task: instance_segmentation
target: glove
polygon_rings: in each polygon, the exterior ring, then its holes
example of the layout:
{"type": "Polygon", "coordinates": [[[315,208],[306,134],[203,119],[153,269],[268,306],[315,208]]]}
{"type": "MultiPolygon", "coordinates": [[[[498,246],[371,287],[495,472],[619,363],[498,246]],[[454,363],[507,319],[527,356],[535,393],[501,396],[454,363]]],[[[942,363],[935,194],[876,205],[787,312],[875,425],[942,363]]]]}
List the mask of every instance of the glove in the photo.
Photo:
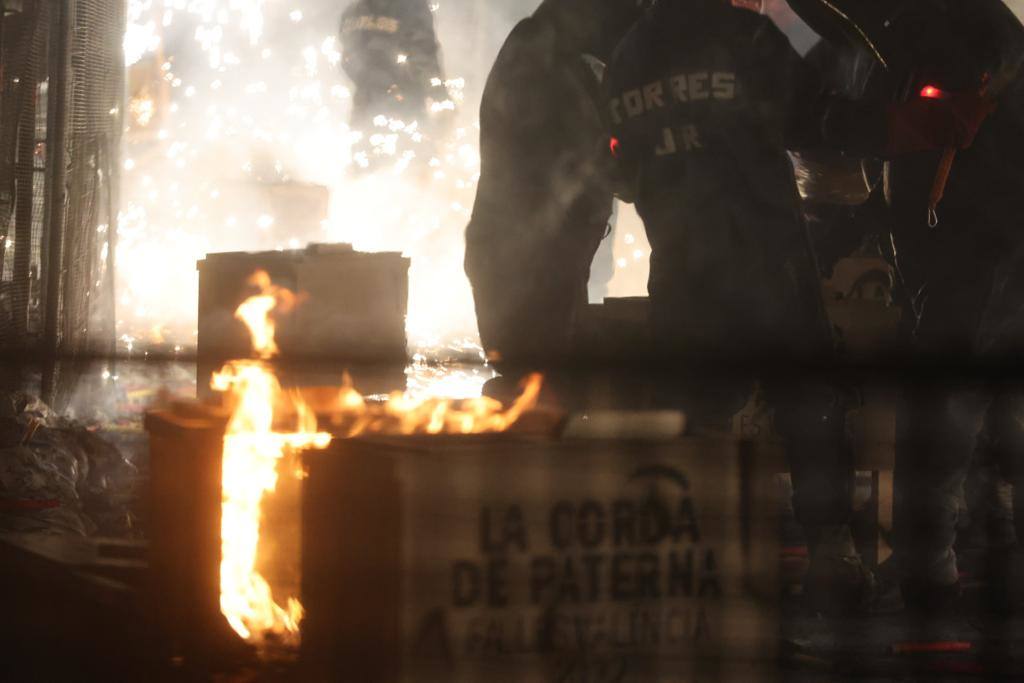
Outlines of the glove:
{"type": "Polygon", "coordinates": [[[996,108],[995,101],[980,93],[958,93],[941,99],[931,98],[915,98],[907,102],[890,107],[888,111],[888,140],[885,154],[890,157],[918,152],[952,148],[965,149],[972,144],[982,123],[996,108]]]}

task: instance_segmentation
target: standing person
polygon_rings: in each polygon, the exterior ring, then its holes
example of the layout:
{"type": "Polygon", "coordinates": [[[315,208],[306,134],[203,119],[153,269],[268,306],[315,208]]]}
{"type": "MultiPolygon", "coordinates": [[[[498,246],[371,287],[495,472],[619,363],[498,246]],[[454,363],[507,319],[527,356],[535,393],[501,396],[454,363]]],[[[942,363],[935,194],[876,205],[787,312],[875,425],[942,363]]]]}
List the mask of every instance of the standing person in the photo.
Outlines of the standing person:
{"type": "MultiPolygon", "coordinates": [[[[925,110],[852,102],[832,96],[773,23],[738,0],[662,0],[626,35],[610,65],[605,83],[617,155],[652,245],[650,291],[655,331],[666,352],[699,362],[710,360],[769,372],[831,358],[832,340],[820,299],[820,285],[806,236],[794,174],[787,150],[828,145],[895,153],[967,144],[975,128],[977,102],[953,101],[925,110]]],[[[786,438],[794,486],[794,507],[811,547],[811,564],[806,583],[812,603],[825,610],[849,610],[871,593],[872,581],[854,547],[850,531],[852,467],[844,432],[844,400],[829,381],[766,376],[766,397],[775,406],[776,428],[786,438]]]]}
{"type": "Polygon", "coordinates": [[[569,353],[575,319],[586,304],[590,265],[607,228],[613,203],[608,152],[608,130],[600,98],[599,67],[640,12],[637,0],[544,0],[535,13],[515,27],[500,51],[485,86],[480,113],[481,176],[470,223],[467,227],[465,269],[472,285],[482,344],[491,358],[514,362],[557,358],[569,353]]]}
{"type": "MultiPolygon", "coordinates": [[[[790,0],[790,4],[822,35],[845,53],[849,64],[870,64],[870,69],[849,70],[841,86],[847,91],[868,91],[896,103],[951,101],[964,91],[983,94],[999,107],[981,128],[972,147],[957,154],[941,201],[934,206],[932,196],[942,152],[922,152],[887,161],[864,212],[870,216],[853,226],[874,226],[882,233],[880,242],[897,275],[907,332],[916,360],[930,364],[927,379],[909,384],[899,422],[896,482],[895,563],[903,579],[904,598],[910,608],[929,611],[954,606],[960,593],[959,574],[953,546],[963,499],[964,480],[982,422],[989,425],[982,446],[1003,463],[1004,474],[1024,490],[1022,462],[1024,398],[1011,387],[980,381],[954,383],[948,376],[949,368],[995,361],[1012,361],[1024,341],[1024,287],[1020,265],[1024,260],[1024,235],[1017,224],[1024,207],[1024,169],[1018,161],[1024,153],[1024,84],[1017,75],[1024,52],[1024,28],[1001,0],[909,0],[904,3],[790,0]]],[[[1017,506],[1024,506],[1024,497],[1017,493],[1017,506]]]]}
{"type": "Polygon", "coordinates": [[[354,85],[350,126],[364,135],[357,148],[371,158],[375,151],[369,141],[375,127],[388,131],[386,119],[398,120],[407,125],[417,123],[417,131],[437,135],[442,127],[431,125],[439,113],[443,119],[453,107],[445,86],[440,46],[435,33],[434,20],[428,0],[356,0],[343,12],[340,29],[343,69],[354,85]],[[383,127],[374,121],[383,116],[385,121],[383,127]]]}

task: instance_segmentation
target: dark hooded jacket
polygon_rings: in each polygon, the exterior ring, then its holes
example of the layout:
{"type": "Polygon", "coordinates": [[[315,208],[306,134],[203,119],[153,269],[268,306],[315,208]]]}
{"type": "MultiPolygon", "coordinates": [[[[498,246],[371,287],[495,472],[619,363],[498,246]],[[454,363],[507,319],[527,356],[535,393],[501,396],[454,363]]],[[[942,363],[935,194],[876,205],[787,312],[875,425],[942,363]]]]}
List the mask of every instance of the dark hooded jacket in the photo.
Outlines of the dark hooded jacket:
{"type": "Polygon", "coordinates": [[[594,68],[578,41],[568,39],[547,2],[533,16],[518,23],[504,44],[486,82],[480,113],[481,174],[471,220],[466,231],[466,271],[473,288],[482,343],[487,351],[508,360],[538,359],[562,356],[569,352],[576,319],[586,303],[590,263],[608,225],[613,199],[609,178],[608,130],[600,102],[600,84],[594,68]]]}
{"type": "Polygon", "coordinates": [[[814,70],[802,60],[769,18],[718,0],[663,0],[626,35],[609,67],[605,87],[618,158],[653,246],[649,288],[660,338],[670,345],[685,341],[695,353],[749,354],[753,352],[802,355],[826,349],[828,336],[800,209],[800,202],[787,149],[816,146],[832,135],[822,123],[833,102],[814,70]]]}

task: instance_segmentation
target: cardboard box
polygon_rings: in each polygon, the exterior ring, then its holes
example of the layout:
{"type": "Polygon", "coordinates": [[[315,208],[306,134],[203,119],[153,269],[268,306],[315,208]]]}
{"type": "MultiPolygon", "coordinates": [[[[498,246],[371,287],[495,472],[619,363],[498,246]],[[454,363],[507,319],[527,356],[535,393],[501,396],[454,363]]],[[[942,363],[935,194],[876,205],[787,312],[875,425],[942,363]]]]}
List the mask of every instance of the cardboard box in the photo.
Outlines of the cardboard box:
{"type": "Polygon", "coordinates": [[[339,441],[329,451],[307,453],[303,516],[303,661],[312,680],[407,681],[682,681],[734,675],[740,680],[759,680],[766,660],[774,658],[777,629],[779,504],[775,478],[760,471],[759,462],[777,462],[778,455],[756,454],[754,443],[728,438],[686,438],[668,442],[543,440],[506,435],[373,438],[339,441]]]}

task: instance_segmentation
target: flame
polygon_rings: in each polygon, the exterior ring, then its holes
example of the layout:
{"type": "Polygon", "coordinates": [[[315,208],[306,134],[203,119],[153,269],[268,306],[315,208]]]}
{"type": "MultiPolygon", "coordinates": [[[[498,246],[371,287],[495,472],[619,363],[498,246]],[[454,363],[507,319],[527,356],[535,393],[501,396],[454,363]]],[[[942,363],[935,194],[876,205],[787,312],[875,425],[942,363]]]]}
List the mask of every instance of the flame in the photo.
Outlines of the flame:
{"type": "MultiPolygon", "coordinates": [[[[270,585],[256,569],[260,538],[261,506],[264,497],[275,491],[278,479],[278,464],[289,449],[326,448],[332,439],[329,434],[317,431],[316,417],[296,392],[284,393],[271,368],[259,360],[231,361],[213,376],[211,384],[215,390],[228,393],[229,401],[234,407],[224,438],[222,473],[222,505],[220,591],[221,610],[234,630],[245,640],[262,640],[268,633],[286,638],[298,634],[303,609],[298,599],[289,596],[284,607],[275,602],[270,585]],[[275,431],[275,409],[283,407],[295,416],[294,430],[287,432],[275,431]]],[[[286,309],[294,304],[295,298],[289,291],[272,286],[268,275],[260,270],[249,281],[259,287],[261,293],[245,301],[235,313],[250,329],[254,350],[264,361],[277,354],[271,312],[278,308],[286,309]]]]}
{"type": "Polygon", "coordinates": [[[245,324],[251,334],[253,349],[261,359],[269,359],[280,353],[275,341],[276,327],[274,320],[270,317],[270,313],[276,310],[287,314],[295,305],[298,297],[289,290],[273,285],[268,274],[260,269],[249,278],[248,283],[259,288],[262,294],[251,297],[241,304],[234,315],[245,324]]]}
{"type": "MultiPolygon", "coordinates": [[[[334,433],[344,439],[366,434],[470,434],[505,431],[537,403],[542,384],[540,374],[530,375],[524,382],[522,395],[506,410],[501,402],[487,397],[459,400],[417,397],[397,391],[382,402],[369,401],[355,389],[347,373],[341,389],[283,390],[271,367],[265,362],[279,353],[271,312],[288,310],[300,300],[295,294],[272,283],[268,274],[259,270],[248,281],[261,291],[240,305],[234,315],[248,326],[257,360],[230,361],[211,378],[212,389],[226,393],[232,409],[224,440],[222,473],[221,584],[220,607],[232,628],[245,640],[259,642],[272,634],[289,643],[297,637],[304,609],[298,599],[289,596],[283,607],[275,601],[270,584],[256,569],[260,543],[262,502],[277,489],[279,464],[288,450],[324,449],[331,443],[332,435],[319,430],[317,413],[328,415],[334,433]],[[279,431],[278,426],[287,419],[293,422],[291,431],[279,431]]],[[[293,475],[303,478],[300,470],[293,475]]]]}
{"type": "Polygon", "coordinates": [[[321,410],[329,414],[334,432],[345,439],[366,434],[476,434],[507,431],[525,413],[536,406],[543,382],[541,374],[531,374],[523,382],[521,394],[507,410],[500,401],[487,397],[457,400],[424,396],[414,397],[402,392],[393,392],[383,404],[368,403],[352,385],[347,375],[341,388],[321,410]]]}

